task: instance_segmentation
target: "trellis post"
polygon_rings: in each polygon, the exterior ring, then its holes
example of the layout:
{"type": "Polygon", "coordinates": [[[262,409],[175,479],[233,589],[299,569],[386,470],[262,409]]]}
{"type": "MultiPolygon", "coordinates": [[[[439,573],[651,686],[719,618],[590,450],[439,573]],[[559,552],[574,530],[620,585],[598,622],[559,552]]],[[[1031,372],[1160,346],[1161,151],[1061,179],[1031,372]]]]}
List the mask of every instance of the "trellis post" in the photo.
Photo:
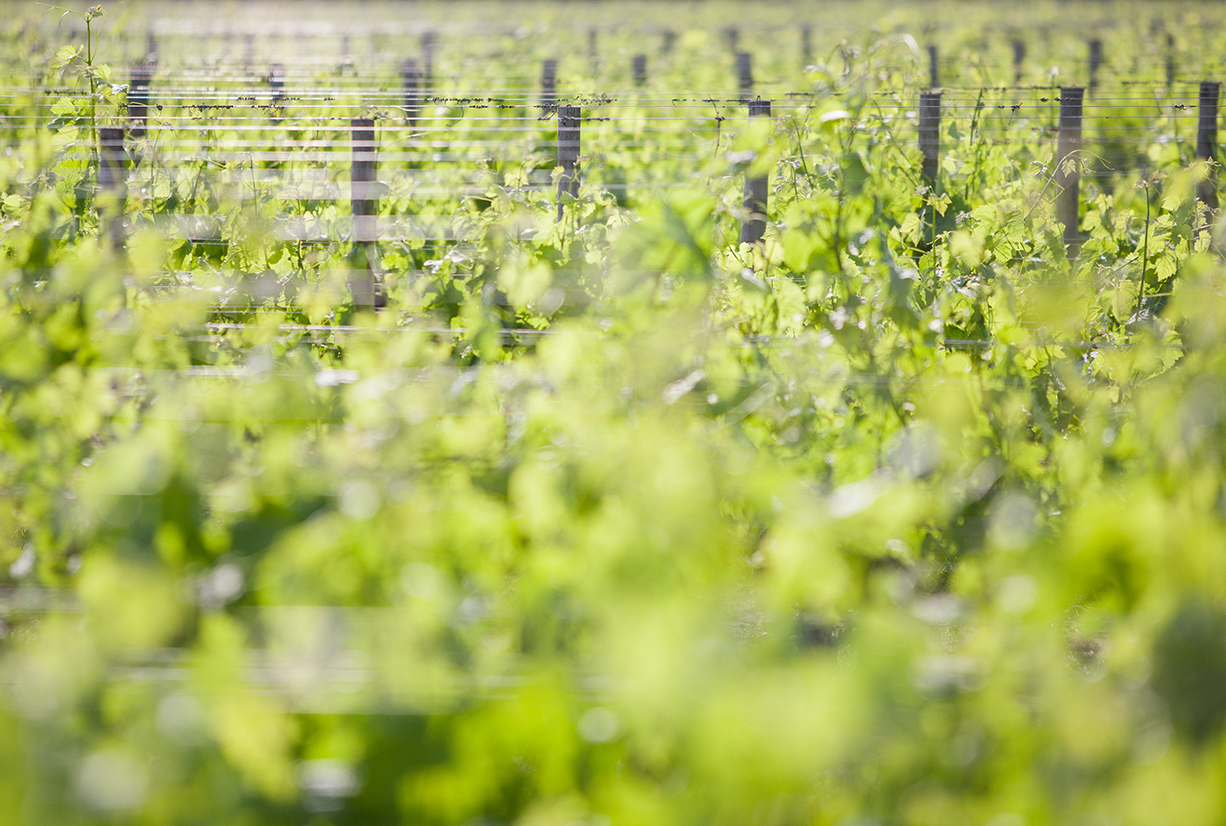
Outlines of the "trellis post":
{"type": "Polygon", "coordinates": [[[557,75],[557,59],[546,59],[543,63],[542,69],[540,103],[541,108],[545,113],[557,109],[557,93],[556,89],[557,75]]]}
{"type": "Polygon", "coordinates": [[[435,32],[431,31],[426,31],[421,36],[421,44],[423,67],[423,85],[428,90],[432,84],[433,78],[433,71],[437,40],[437,36],[435,32]]]}
{"type": "Polygon", "coordinates": [[[1103,61],[1103,44],[1101,39],[1096,38],[1089,41],[1089,55],[1088,59],[1089,75],[1088,85],[1091,96],[1096,92],[1098,84],[1098,75],[1099,69],[1103,61]]]}
{"type": "Polygon", "coordinates": [[[738,88],[742,99],[747,101],[752,94],[754,85],[752,69],[752,59],[750,54],[745,52],[738,52],[736,55],[736,69],[738,80],[738,88]]]}
{"type": "Polygon", "coordinates": [[[147,62],[133,67],[130,72],[129,87],[127,94],[127,113],[130,124],[130,134],[132,138],[137,139],[143,138],[147,132],[149,101],[150,95],[149,91],[153,73],[153,66],[147,62]]]}
{"type": "Polygon", "coordinates": [[[941,91],[927,91],[920,94],[918,139],[922,158],[922,173],[924,178],[931,183],[936,183],[939,167],[939,141],[941,114],[941,91]]]}
{"type": "Polygon", "coordinates": [[[730,51],[734,53],[734,54],[738,52],[739,46],[740,32],[738,28],[734,27],[727,27],[724,32],[730,51]]]}
{"type": "Polygon", "coordinates": [[[366,266],[364,272],[352,272],[350,276],[350,288],[355,307],[373,308],[379,304],[373,263],[376,255],[377,225],[376,169],[377,149],[375,138],[374,120],[369,118],[352,118],[351,123],[352,157],[351,178],[351,207],[353,223],[352,236],[353,243],[362,247],[365,253],[366,266]]]}
{"type": "Polygon", "coordinates": [[[1207,177],[1198,184],[1198,194],[1202,202],[1211,209],[1216,209],[1218,205],[1214,164],[1217,148],[1217,123],[1221,83],[1212,81],[1202,81],[1200,85],[1197,143],[1196,158],[1208,162],[1207,177]]]}
{"type": "Polygon", "coordinates": [[[1175,40],[1173,34],[1167,33],[1166,38],[1166,58],[1165,62],[1166,78],[1166,86],[1169,91],[1173,85],[1176,74],[1175,40]]]}
{"type": "Polygon", "coordinates": [[[1082,118],[1085,89],[1081,87],[1062,87],[1061,91],[1058,139],[1056,157],[1055,181],[1059,188],[1056,198],[1057,219],[1064,225],[1064,239],[1069,259],[1076,258],[1080,250],[1079,225],[1079,164],[1074,155],[1079,151],[1082,141],[1082,118]]]}
{"type": "MultiPolygon", "coordinates": [[[[747,174],[745,179],[743,206],[747,214],[746,219],[742,224],[740,239],[741,243],[758,243],[764,236],[768,202],[768,175],[751,176],[747,174]]],[[[749,116],[770,118],[771,114],[771,102],[764,100],[753,100],[748,102],[749,116]]]]}
{"type": "Polygon", "coordinates": [[[123,249],[126,242],[123,218],[126,202],[125,127],[103,127],[99,129],[99,156],[98,183],[102,201],[99,211],[100,233],[108,239],[112,249],[117,250],[123,249]]]}
{"type": "Polygon", "coordinates": [[[401,69],[403,93],[403,101],[406,119],[411,131],[415,131],[421,115],[424,89],[422,72],[416,60],[409,59],[404,61],[401,69]]]}
{"type": "Polygon", "coordinates": [[[567,197],[573,201],[579,195],[579,181],[578,166],[581,143],[581,107],[572,105],[558,106],[557,149],[557,161],[562,170],[558,184],[557,207],[557,220],[562,220],[567,197]]]}
{"type": "Polygon", "coordinates": [[[270,65],[269,85],[271,96],[271,105],[274,123],[280,123],[280,115],[284,107],[284,67],[279,62],[270,65]]]}

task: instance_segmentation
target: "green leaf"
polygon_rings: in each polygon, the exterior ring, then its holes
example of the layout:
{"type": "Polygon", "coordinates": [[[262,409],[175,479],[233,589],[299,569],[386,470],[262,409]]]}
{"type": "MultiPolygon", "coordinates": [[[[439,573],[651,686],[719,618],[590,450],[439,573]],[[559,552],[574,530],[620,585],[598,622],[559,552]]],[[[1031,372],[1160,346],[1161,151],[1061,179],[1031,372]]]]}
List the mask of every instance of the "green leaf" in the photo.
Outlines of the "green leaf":
{"type": "Polygon", "coordinates": [[[782,239],[785,266],[792,271],[802,275],[808,271],[811,257],[818,244],[817,239],[810,233],[793,228],[788,230],[784,235],[782,239]]]}
{"type": "Polygon", "coordinates": [[[1178,270],[1178,260],[1174,254],[1166,252],[1157,259],[1154,265],[1154,271],[1159,282],[1165,282],[1175,275],[1178,270]]]}
{"type": "Polygon", "coordinates": [[[58,49],[50,64],[51,69],[61,69],[71,64],[79,58],[83,53],[83,48],[66,45],[58,49]]]}
{"type": "Polygon", "coordinates": [[[907,215],[900,226],[899,231],[902,238],[912,244],[918,243],[922,237],[923,231],[923,224],[922,219],[919,213],[912,212],[907,215]]]}

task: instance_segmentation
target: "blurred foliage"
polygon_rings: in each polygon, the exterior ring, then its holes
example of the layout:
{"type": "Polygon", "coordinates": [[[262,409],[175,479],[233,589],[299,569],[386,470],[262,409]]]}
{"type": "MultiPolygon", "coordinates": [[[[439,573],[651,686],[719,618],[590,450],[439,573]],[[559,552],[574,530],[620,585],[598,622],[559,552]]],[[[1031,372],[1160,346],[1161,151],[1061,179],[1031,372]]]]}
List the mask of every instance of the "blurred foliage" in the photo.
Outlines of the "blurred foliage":
{"type": "MultiPolygon", "coordinates": [[[[1206,171],[1168,147],[1161,123],[1137,136],[1153,163],[1140,187],[1119,178],[1086,186],[1083,254],[1068,261],[1048,193],[1052,150],[1027,145],[1030,124],[988,143],[955,118],[941,138],[949,165],[932,186],[918,180],[914,118],[881,119],[882,100],[902,105],[916,68],[914,40],[875,35],[810,68],[813,95],[764,126],[728,123],[704,173],[669,191],[607,193],[600,177],[666,182],[677,169],[593,134],[606,149],[560,223],[530,156],[489,164],[481,187],[431,216],[470,240],[448,247],[423,239],[384,249],[388,306],[376,315],[348,304],[352,244],[340,241],[309,250],[273,230],[286,214],[335,223],[337,199],[273,198],[246,166],[228,169],[247,193],[210,185],[211,160],[161,169],[152,149],[135,175],[126,250],[100,242],[88,142],[69,121],[20,133],[0,161],[0,824],[540,824],[910,824],[1219,823],[1226,817],[1226,347],[1226,279],[1194,190],[1206,171]],[[744,172],[771,174],[771,219],[763,245],[735,244],[744,172]],[[156,216],[192,212],[217,217],[220,242],[206,247],[159,229],[156,216]]],[[[388,216],[414,212],[413,193],[391,191],[380,203],[388,216]]],[[[695,30],[679,46],[697,55],[719,52],[715,38],[695,30]]]]}

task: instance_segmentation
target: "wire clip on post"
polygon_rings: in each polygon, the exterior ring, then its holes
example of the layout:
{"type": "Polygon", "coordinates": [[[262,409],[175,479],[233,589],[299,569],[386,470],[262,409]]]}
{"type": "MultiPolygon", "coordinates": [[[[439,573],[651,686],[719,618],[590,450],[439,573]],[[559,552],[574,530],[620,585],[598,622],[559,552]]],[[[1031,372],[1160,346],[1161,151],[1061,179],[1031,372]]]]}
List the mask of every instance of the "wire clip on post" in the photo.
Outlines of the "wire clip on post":
{"type": "Polygon", "coordinates": [[[1064,225],[1063,235],[1069,260],[1076,259],[1080,250],[1079,225],[1079,162],[1074,156],[1079,150],[1082,142],[1082,115],[1085,89],[1081,87],[1062,87],[1061,92],[1058,139],[1056,157],[1055,181],[1059,188],[1056,198],[1057,219],[1064,225]]]}
{"type": "MultiPolygon", "coordinates": [[[[741,243],[758,243],[764,236],[768,202],[768,175],[752,176],[746,175],[743,205],[748,217],[742,224],[740,239],[741,243]]],[[[771,102],[762,100],[748,101],[749,117],[771,117],[771,102]]]]}
{"type": "Polygon", "coordinates": [[[557,161],[563,172],[558,183],[557,210],[557,220],[562,221],[565,202],[568,196],[572,202],[579,194],[578,164],[581,144],[581,110],[580,106],[564,105],[558,107],[557,148],[557,161]]]}

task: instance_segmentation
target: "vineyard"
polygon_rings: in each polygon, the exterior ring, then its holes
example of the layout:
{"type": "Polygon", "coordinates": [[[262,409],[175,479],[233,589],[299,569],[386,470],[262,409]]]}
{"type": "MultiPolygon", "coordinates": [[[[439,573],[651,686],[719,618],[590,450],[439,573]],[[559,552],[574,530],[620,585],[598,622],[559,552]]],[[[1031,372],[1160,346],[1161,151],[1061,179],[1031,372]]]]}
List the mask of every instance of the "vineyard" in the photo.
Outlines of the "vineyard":
{"type": "Polygon", "coordinates": [[[260,826],[721,824],[867,826],[1220,823],[1226,818],[1226,225],[1219,215],[1219,82],[1226,77],[1226,11],[1182,2],[1062,3],[1010,8],[976,2],[859,3],[365,2],[137,0],[111,8],[9,4],[0,38],[0,823],[260,826]]]}

